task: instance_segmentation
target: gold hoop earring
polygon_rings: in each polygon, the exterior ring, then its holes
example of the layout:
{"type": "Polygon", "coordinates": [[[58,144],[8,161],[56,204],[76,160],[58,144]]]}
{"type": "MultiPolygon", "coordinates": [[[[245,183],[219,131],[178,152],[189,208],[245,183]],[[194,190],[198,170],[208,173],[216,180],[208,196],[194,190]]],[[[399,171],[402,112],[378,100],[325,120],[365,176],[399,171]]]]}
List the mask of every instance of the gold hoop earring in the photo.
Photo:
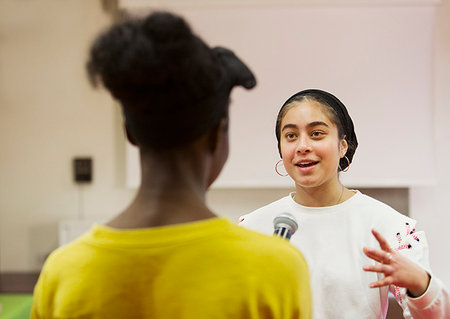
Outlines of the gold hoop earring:
{"type": "Polygon", "coordinates": [[[342,169],[339,163],[338,167],[341,172],[346,172],[348,171],[350,166],[350,162],[347,156],[344,156],[344,157],[347,161],[347,166],[343,171],[342,169]]]}
{"type": "Polygon", "coordinates": [[[275,170],[278,175],[284,177],[290,175],[287,173],[284,175],[279,172],[278,169],[279,164],[282,163],[282,159],[280,159],[276,164],[275,166],[275,170]]]}

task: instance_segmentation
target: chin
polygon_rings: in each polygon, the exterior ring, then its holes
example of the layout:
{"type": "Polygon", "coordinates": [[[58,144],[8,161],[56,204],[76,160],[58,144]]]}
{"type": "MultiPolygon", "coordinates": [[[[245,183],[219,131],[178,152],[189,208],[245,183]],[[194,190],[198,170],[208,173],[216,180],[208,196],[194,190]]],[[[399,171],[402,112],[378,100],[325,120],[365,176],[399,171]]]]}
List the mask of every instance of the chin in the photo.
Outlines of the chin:
{"type": "Polygon", "coordinates": [[[320,186],[322,183],[319,182],[319,181],[311,179],[307,179],[304,178],[300,179],[296,179],[295,182],[296,185],[305,188],[312,188],[320,186]]]}
{"type": "Polygon", "coordinates": [[[319,186],[321,185],[314,184],[310,183],[312,184],[308,184],[302,183],[303,184],[297,183],[296,184],[296,185],[302,188],[306,189],[307,188],[311,188],[309,189],[315,188],[319,186]]]}

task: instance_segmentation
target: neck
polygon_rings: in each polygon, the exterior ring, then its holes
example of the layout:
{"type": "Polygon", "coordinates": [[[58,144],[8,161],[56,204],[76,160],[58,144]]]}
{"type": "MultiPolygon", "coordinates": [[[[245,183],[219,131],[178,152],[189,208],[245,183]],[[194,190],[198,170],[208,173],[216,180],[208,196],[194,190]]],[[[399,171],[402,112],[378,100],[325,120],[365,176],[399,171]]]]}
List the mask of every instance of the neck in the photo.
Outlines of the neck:
{"type": "Polygon", "coordinates": [[[205,203],[205,195],[207,187],[206,181],[207,179],[197,165],[191,165],[197,161],[186,158],[183,160],[175,160],[167,158],[163,160],[141,160],[142,182],[135,198],[128,208],[110,222],[109,221],[108,226],[119,228],[139,228],[152,227],[191,222],[216,217],[207,207],[205,203]]]}
{"type": "Polygon", "coordinates": [[[337,178],[329,182],[316,187],[305,187],[300,185],[296,185],[296,191],[294,199],[296,202],[304,206],[315,207],[323,207],[336,205],[342,202],[351,197],[353,193],[342,185],[337,178]]]}

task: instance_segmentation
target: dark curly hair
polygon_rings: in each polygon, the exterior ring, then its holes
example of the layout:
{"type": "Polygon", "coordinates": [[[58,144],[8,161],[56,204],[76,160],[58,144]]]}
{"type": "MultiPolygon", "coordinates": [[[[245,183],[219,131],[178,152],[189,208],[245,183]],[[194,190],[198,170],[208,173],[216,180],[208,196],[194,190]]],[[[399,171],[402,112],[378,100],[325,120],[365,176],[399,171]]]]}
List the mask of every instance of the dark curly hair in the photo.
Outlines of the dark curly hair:
{"type": "Polygon", "coordinates": [[[91,48],[87,68],[90,79],[95,87],[99,79],[115,98],[121,103],[128,132],[139,147],[156,149],[171,148],[189,143],[208,131],[222,118],[227,117],[230,91],[237,84],[251,89],[256,83],[253,73],[231,51],[224,48],[210,48],[197,36],[192,31],[188,24],[180,17],[167,12],[155,12],[143,19],[130,20],[111,27],[97,38],[91,48]],[[182,133],[175,140],[166,138],[168,121],[182,133]]]}

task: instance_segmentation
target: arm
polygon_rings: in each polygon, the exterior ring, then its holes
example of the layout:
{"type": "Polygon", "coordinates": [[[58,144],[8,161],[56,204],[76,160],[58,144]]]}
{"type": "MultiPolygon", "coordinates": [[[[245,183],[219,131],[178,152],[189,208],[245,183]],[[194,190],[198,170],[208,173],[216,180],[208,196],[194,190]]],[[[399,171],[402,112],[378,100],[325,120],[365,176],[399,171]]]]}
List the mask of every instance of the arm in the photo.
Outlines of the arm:
{"type": "Polygon", "coordinates": [[[413,297],[407,296],[407,304],[413,319],[414,318],[417,319],[450,318],[450,297],[448,292],[441,281],[435,277],[430,277],[430,281],[429,285],[427,289],[422,295],[417,297],[413,297]]]}
{"type": "Polygon", "coordinates": [[[41,315],[39,314],[39,310],[41,307],[43,291],[42,286],[43,276],[42,271],[37,282],[34,288],[33,297],[33,302],[30,317],[32,319],[37,319],[41,318],[41,315]]]}
{"type": "Polygon", "coordinates": [[[32,319],[47,318],[51,318],[51,310],[53,306],[54,297],[53,290],[50,283],[49,278],[48,265],[52,255],[50,255],[47,259],[41,271],[33,292],[33,301],[30,318],[32,319]]]}
{"type": "MultiPolygon", "coordinates": [[[[366,271],[376,272],[385,276],[376,282],[371,283],[370,288],[377,288],[385,286],[389,286],[404,311],[405,318],[425,318],[429,319],[436,318],[450,318],[450,299],[448,293],[445,288],[438,279],[433,277],[422,267],[397,250],[391,248],[383,237],[376,230],[371,231],[379,243],[381,249],[364,248],[364,253],[370,258],[380,263],[379,264],[362,267],[366,271]]],[[[418,249],[422,255],[425,254],[426,249],[418,249]]],[[[426,245],[425,242],[419,245],[426,245]]],[[[416,259],[421,260],[420,256],[416,259]]],[[[429,256],[421,256],[427,258],[429,256]]]]}

